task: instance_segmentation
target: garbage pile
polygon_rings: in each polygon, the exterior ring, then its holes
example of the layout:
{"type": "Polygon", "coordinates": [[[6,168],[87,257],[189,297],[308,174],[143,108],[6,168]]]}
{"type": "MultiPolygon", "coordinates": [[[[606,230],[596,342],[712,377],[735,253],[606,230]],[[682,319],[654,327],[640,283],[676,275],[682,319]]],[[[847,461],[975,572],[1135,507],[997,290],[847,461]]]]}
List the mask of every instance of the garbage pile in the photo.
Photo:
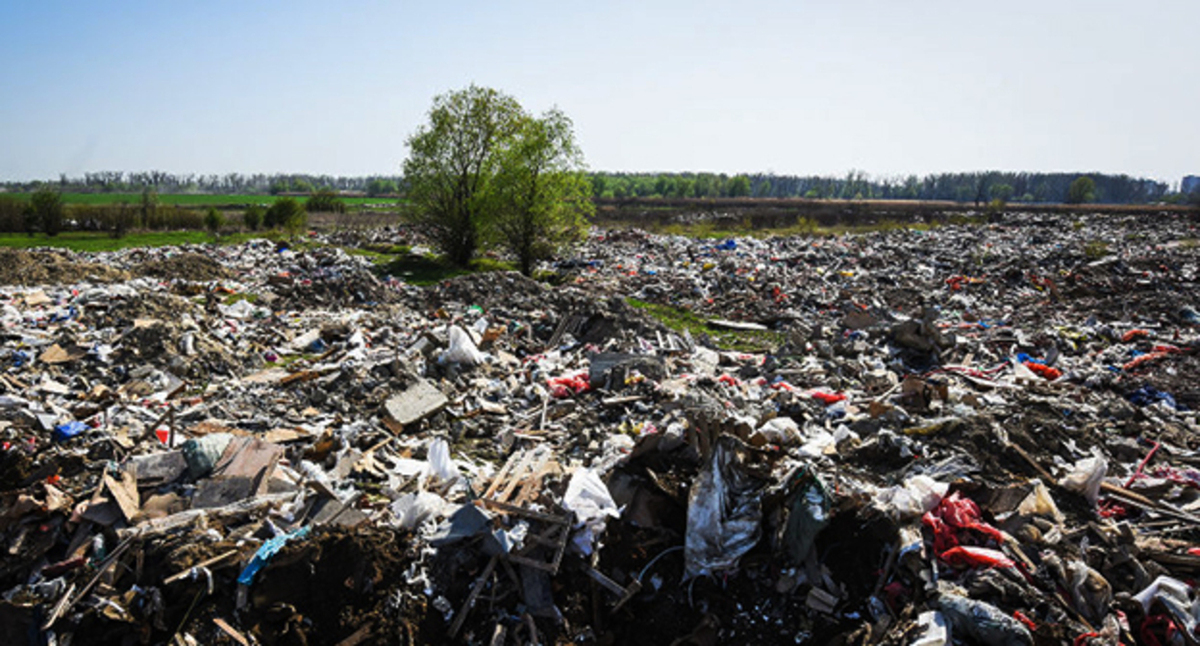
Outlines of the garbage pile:
{"type": "Polygon", "coordinates": [[[1200,504],[1196,225],[1180,219],[1133,221],[1097,216],[1081,227],[1043,217],[1013,215],[996,224],[830,237],[708,240],[601,230],[557,269],[566,286],[551,287],[511,273],[472,274],[422,288],[372,273],[364,260],[332,246],[297,252],[268,243],[55,256],[84,270],[11,279],[0,291],[0,439],[0,643],[358,644],[479,643],[775,644],[1189,644],[1199,638],[1200,504]],[[672,329],[627,302],[627,296],[689,312],[723,329],[775,330],[779,347],[758,355],[714,347],[707,335],[672,329]]]}

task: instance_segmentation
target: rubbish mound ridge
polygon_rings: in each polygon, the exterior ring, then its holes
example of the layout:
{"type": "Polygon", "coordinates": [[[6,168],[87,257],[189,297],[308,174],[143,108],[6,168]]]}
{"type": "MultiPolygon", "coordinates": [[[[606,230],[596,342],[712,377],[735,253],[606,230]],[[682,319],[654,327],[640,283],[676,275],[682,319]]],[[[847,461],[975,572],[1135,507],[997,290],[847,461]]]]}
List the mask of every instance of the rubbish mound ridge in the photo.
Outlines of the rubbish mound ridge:
{"type": "MultiPolygon", "coordinates": [[[[296,250],[262,240],[234,246],[66,255],[60,260],[119,272],[189,253],[206,256],[227,272],[203,281],[137,277],[99,285],[88,278],[0,286],[0,539],[0,643],[475,644],[1172,644],[1200,638],[1196,578],[1200,568],[1200,388],[1199,254],[1193,218],[1091,216],[1078,219],[1009,213],[989,224],[829,237],[700,239],[597,229],[571,255],[546,266],[559,288],[506,273],[472,274],[422,288],[375,276],[363,259],[334,248],[296,250]],[[718,348],[696,327],[772,340],[771,351],[752,353],[718,348]]],[[[380,249],[403,243],[402,232],[362,234],[380,249]]]]}
{"type": "Polygon", "coordinates": [[[128,279],[128,274],[122,270],[101,264],[82,261],[72,252],[57,250],[31,250],[4,248],[0,250],[0,285],[21,285],[62,284],[84,282],[96,282],[101,283],[116,282],[128,279]]]}

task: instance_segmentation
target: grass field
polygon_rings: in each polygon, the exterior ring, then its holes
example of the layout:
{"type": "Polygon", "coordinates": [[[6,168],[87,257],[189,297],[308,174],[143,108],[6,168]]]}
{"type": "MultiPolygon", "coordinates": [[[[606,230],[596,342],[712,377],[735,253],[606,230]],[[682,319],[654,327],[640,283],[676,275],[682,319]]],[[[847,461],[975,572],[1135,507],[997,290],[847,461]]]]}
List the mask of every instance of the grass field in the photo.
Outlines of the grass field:
{"type": "MultiPolygon", "coordinates": [[[[161,194],[157,197],[162,204],[190,207],[243,207],[250,204],[270,205],[282,196],[245,194],[237,195],[194,194],[161,194]]],[[[120,203],[139,204],[141,200],[141,193],[83,193],[67,192],[62,194],[63,201],[68,204],[106,205],[120,203]]],[[[395,198],[371,197],[346,197],[341,199],[350,207],[364,207],[368,205],[385,205],[393,208],[399,201],[395,198]]],[[[12,193],[19,199],[29,199],[30,194],[22,193],[12,193]]],[[[307,196],[295,196],[297,200],[303,202],[307,200],[307,196]]]]}
{"type": "Polygon", "coordinates": [[[74,251],[109,251],[131,247],[145,247],[208,243],[235,244],[256,238],[264,238],[273,239],[282,234],[265,232],[228,234],[216,239],[209,233],[200,231],[188,231],[131,233],[121,238],[113,238],[106,233],[70,231],[51,237],[40,234],[32,236],[21,234],[0,234],[0,247],[24,248],[47,247],[68,249],[74,251]]]}

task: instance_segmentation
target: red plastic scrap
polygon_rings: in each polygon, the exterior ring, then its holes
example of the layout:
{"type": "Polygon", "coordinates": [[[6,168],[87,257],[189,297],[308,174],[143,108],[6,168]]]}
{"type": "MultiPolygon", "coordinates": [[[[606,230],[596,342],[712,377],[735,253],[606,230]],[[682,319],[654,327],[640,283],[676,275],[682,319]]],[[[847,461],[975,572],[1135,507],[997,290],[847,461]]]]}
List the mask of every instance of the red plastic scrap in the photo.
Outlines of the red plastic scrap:
{"type": "Polygon", "coordinates": [[[1032,371],[1048,381],[1053,381],[1061,377],[1062,373],[1061,371],[1055,368],[1031,361],[1028,361],[1023,364],[1032,371]]]}
{"type": "Polygon", "coordinates": [[[1123,365],[1123,370],[1130,371],[1162,359],[1168,357],[1170,353],[1166,352],[1152,352],[1137,357],[1123,365]]]}
{"type": "Polygon", "coordinates": [[[982,534],[984,538],[991,538],[998,543],[1003,542],[1003,534],[996,528],[982,521],[979,507],[972,499],[962,497],[956,492],[942,500],[936,508],[922,516],[922,522],[934,532],[934,550],[939,557],[947,551],[960,545],[960,537],[969,536],[968,530],[982,534]]]}
{"type": "Polygon", "coordinates": [[[1144,338],[1149,336],[1149,331],[1142,329],[1131,329],[1121,336],[1121,342],[1127,343],[1139,338],[1144,338]]]}
{"type": "Polygon", "coordinates": [[[1037,631],[1037,625],[1029,618],[1020,611],[1017,610],[1013,612],[1013,617],[1023,624],[1031,631],[1037,631]]]}
{"type": "Polygon", "coordinates": [[[843,393],[828,393],[821,391],[813,391],[812,397],[820,401],[825,405],[828,406],[838,402],[843,401],[848,397],[843,393]]]}
{"type": "Polygon", "coordinates": [[[956,546],[939,555],[942,561],[954,567],[967,568],[1010,568],[1015,566],[1015,562],[999,551],[994,549],[970,546],[956,546]]]}
{"type": "Polygon", "coordinates": [[[731,375],[723,374],[716,380],[720,383],[736,387],[741,385],[741,381],[731,375]]]}
{"type": "Polygon", "coordinates": [[[590,388],[590,384],[588,380],[588,373],[582,372],[575,375],[548,379],[547,383],[550,389],[552,397],[560,399],[570,397],[573,395],[588,391],[590,388]]]}

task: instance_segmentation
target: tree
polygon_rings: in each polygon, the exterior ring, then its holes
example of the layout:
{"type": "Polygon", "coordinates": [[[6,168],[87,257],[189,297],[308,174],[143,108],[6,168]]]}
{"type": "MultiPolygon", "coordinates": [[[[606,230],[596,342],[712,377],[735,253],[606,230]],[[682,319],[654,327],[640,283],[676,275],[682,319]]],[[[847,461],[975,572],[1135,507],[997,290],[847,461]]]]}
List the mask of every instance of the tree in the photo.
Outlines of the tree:
{"type": "Polygon", "coordinates": [[[263,223],[265,210],[262,206],[255,204],[251,204],[246,210],[243,215],[243,225],[248,229],[255,232],[263,223]]]}
{"type": "Polygon", "coordinates": [[[1069,204],[1082,204],[1094,201],[1096,188],[1093,179],[1087,176],[1082,176],[1077,178],[1070,184],[1065,201],[1069,204]]]}
{"type": "Polygon", "coordinates": [[[61,231],[64,208],[60,192],[47,188],[43,188],[32,194],[30,206],[33,223],[48,236],[55,236],[61,231]]]}
{"type": "Polygon", "coordinates": [[[398,191],[395,181],[381,178],[373,178],[368,181],[367,188],[367,194],[371,197],[377,197],[390,194],[396,194],[398,191]]]}
{"type": "Polygon", "coordinates": [[[345,203],[334,190],[326,189],[321,189],[311,195],[305,205],[305,210],[311,213],[325,212],[340,213],[345,213],[346,209],[345,203]]]}
{"type": "Polygon", "coordinates": [[[211,232],[215,234],[225,225],[225,218],[223,214],[214,207],[210,207],[207,211],[204,220],[205,227],[211,232]]]}
{"type": "Polygon", "coordinates": [[[1012,186],[1005,183],[991,185],[990,190],[990,198],[1006,203],[1011,199],[1015,192],[1012,186]]]}
{"type": "Polygon", "coordinates": [[[140,206],[141,223],[144,228],[151,228],[159,206],[159,197],[157,191],[148,186],[143,189],[140,206]]]}
{"type": "Polygon", "coordinates": [[[540,118],[524,118],[511,138],[499,148],[496,175],[492,183],[497,208],[492,225],[501,242],[516,259],[523,275],[530,276],[536,262],[551,257],[562,245],[579,238],[586,223],[586,217],[595,211],[591,199],[592,187],[583,170],[583,157],[575,141],[570,119],[558,109],[552,109],[540,118]]]}
{"type": "Polygon", "coordinates": [[[291,231],[298,230],[307,226],[307,213],[304,208],[296,199],[289,197],[284,197],[276,200],[266,212],[263,221],[264,227],[268,229],[285,228],[291,231]]]}
{"type": "Polygon", "coordinates": [[[745,197],[751,195],[751,184],[749,178],[744,175],[739,175],[732,178],[727,185],[727,195],[730,197],[745,197]]]}
{"type": "Polygon", "coordinates": [[[461,266],[468,264],[480,246],[487,224],[495,216],[496,202],[493,198],[491,182],[497,171],[499,152],[520,126],[524,117],[523,111],[515,99],[496,90],[472,85],[467,88],[435,97],[426,124],[418,128],[407,140],[410,152],[403,165],[403,173],[408,184],[407,194],[411,207],[408,217],[450,261],[461,266]]]}

